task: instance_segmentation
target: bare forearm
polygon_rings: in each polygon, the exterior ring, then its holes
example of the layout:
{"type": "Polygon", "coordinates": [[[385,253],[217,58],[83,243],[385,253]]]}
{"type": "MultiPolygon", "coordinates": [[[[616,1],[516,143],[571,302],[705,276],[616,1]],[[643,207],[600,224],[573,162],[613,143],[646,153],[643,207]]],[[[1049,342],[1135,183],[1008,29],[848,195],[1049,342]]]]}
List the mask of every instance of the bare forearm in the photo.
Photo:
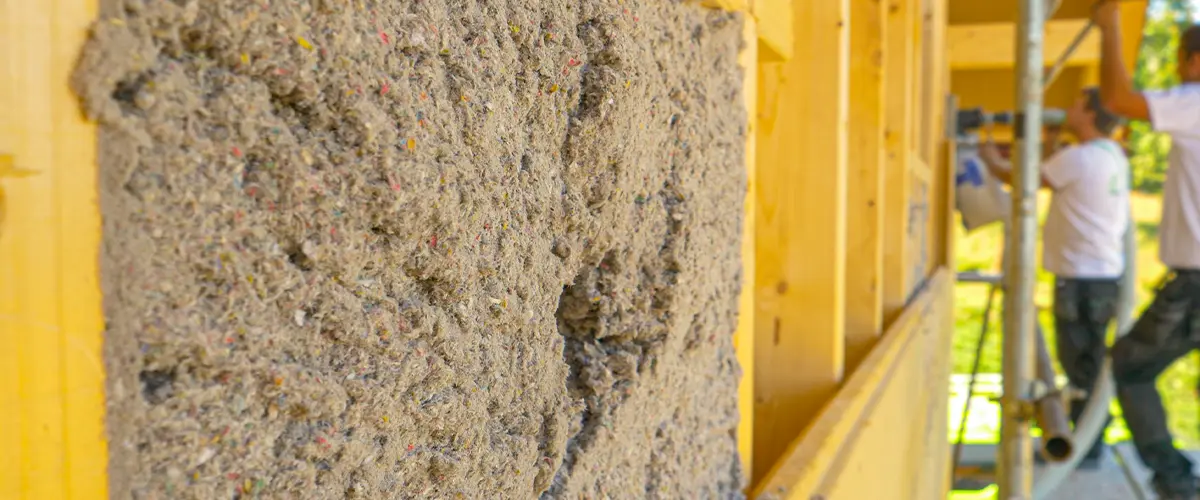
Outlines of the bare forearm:
{"type": "MultiPolygon", "coordinates": [[[[1014,178],[1013,167],[1010,161],[998,160],[991,160],[993,161],[983,160],[992,176],[1003,183],[1009,186],[1014,186],[1014,178]]],[[[1049,182],[1044,173],[1038,170],[1039,184],[1039,188],[1044,189],[1054,189],[1049,182]]]]}
{"type": "Polygon", "coordinates": [[[1008,185],[1012,186],[1012,167],[1011,162],[999,160],[984,160],[988,170],[995,178],[1008,185]]]}
{"type": "Polygon", "coordinates": [[[1120,29],[1114,26],[1103,33],[1101,44],[1100,92],[1102,100],[1107,103],[1117,102],[1134,91],[1131,79],[1126,69],[1122,50],[1120,29]]]}
{"type": "Polygon", "coordinates": [[[1101,100],[1105,107],[1117,114],[1134,120],[1149,120],[1148,105],[1143,95],[1135,89],[1124,59],[1119,24],[1113,23],[1110,27],[1102,28],[1101,47],[1100,88],[1101,100]]]}

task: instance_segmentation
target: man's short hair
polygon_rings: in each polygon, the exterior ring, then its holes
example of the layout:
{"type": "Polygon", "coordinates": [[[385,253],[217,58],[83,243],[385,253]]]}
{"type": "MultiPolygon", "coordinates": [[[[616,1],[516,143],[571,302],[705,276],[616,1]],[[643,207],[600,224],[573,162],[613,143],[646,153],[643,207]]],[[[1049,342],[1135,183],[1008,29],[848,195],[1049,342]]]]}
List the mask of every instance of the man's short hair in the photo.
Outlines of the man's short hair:
{"type": "Polygon", "coordinates": [[[1186,56],[1190,56],[1196,54],[1200,54],[1200,25],[1192,25],[1181,34],[1179,42],[1186,56]]]}
{"type": "Polygon", "coordinates": [[[1105,108],[1102,103],[1098,87],[1090,87],[1084,90],[1087,97],[1086,108],[1095,114],[1094,126],[1104,135],[1111,135],[1114,130],[1122,123],[1122,119],[1105,108]]]}

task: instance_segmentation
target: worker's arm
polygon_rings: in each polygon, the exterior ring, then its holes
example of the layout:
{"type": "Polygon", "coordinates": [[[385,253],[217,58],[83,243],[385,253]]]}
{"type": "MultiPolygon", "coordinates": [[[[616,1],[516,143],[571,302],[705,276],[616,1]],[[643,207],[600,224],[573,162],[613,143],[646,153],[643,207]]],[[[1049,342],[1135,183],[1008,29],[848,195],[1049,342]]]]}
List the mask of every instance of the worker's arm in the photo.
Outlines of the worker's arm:
{"type": "MultiPolygon", "coordinates": [[[[994,143],[988,142],[980,146],[980,157],[992,175],[1009,186],[1013,185],[1013,173],[1011,163],[1000,156],[994,143]]],[[[1049,181],[1043,172],[1039,172],[1040,176],[1040,187],[1047,189],[1054,189],[1054,187],[1049,181]]]]}
{"type": "Polygon", "coordinates": [[[1118,2],[1114,0],[1102,0],[1094,10],[1093,21],[1101,34],[1100,97],[1104,106],[1113,113],[1135,120],[1151,120],[1150,108],[1145,96],[1134,88],[1132,80],[1126,67],[1122,50],[1118,2]]]}

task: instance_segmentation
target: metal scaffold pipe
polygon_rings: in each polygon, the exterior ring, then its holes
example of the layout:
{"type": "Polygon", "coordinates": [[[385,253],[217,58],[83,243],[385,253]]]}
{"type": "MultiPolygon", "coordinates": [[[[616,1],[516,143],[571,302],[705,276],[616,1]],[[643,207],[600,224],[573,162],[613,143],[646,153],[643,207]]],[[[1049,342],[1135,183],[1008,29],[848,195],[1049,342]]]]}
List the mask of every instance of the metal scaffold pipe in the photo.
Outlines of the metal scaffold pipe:
{"type": "Polygon", "coordinates": [[[1055,373],[1043,333],[1035,324],[1035,341],[1037,361],[1037,377],[1043,390],[1038,396],[1036,407],[1036,416],[1038,425],[1042,432],[1041,449],[1042,456],[1049,462],[1059,462],[1069,459],[1074,449],[1073,437],[1068,421],[1064,399],[1056,389],[1055,373]]]}
{"type": "Polygon", "coordinates": [[[1041,155],[1043,37],[1046,11],[1044,0],[1021,0],[1020,5],[1016,48],[1016,102],[1023,133],[1014,140],[1014,172],[1011,237],[1006,239],[1005,275],[1006,279],[1003,369],[1002,422],[998,485],[1001,500],[1031,500],[1033,471],[1030,425],[1034,384],[1035,352],[1035,313],[1033,305],[1037,202],[1036,193],[1040,183],[1038,168],[1041,155]]]}
{"type": "Polygon", "coordinates": [[[1085,26],[1076,36],[1067,48],[1063,52],[1056,61],[1054,65],[1048,70],[1044,78],[1043,88],[1049,88],[1065,68],[1070,58],[1088,36],[1094,25],[1090,19],[1085,26]]]}

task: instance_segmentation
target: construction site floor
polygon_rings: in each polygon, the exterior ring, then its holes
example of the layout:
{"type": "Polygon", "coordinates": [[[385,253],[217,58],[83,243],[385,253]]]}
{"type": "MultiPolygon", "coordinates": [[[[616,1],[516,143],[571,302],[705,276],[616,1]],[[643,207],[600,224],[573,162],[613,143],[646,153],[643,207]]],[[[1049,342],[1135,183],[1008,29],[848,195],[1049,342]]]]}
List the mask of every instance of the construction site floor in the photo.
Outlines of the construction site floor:
{"type": "MultiPolygon", "coordinates": [[[[1058,487],[1050,498],[1056,500],[1153,500],[1157,498],[1149,489],[1151,474],[1141,463],[1130,443],[1124,442],[1114,445],[1116,449],[1106,455],[1100,467],[1092,469],[1077,469],[1058,487]],[[1129,474],[1141,487],[1145,496],[1141,498],[1130,484],[1130,480],[1118,461],[1118,452],[1129,466],[1129,474]]],[[[976,491],[958,490],[951,494],[951,500],[990,500],[995,498],[997,493],[994,485],[976,491]]],[[[985,484],[994,480],[994,471],[972,471],[973,467],[968,466],[960,470],[960,478],[967,476],[966,480],[959,483],[961,487],[970,483],[985,484]]],[[[968,462],[972,458],[966,455],[980,455],[994,450],[994,446],[977,446],[963,456],[968,462]]],[[[1200,449],[1187,452],[1195,463],[1200,463],[1200,449]]]]}
{"type": "MultiPolygon", "coordinates": [[[[951,500],[990,500],[996,497],[995,488],[975,490],[994,481],[995,442],[999,439],[1000,413],[996,401],[1001,391],[1002,380],[999,374],[984,373],[977,377],[970,416],[965,435],[966,443],[957,476],[956,491],[950,496],[951,500]]],[[[1139,498],[1130,486],[1114,454],[1109,452],[1100,468],[1088,470],[1076,470],[1056,491],[1053,500],[1104,500],[1108,499],[1135,500],[1139,498]]],[[[969,375],[957,374],[952,376],[950,385],[951,401],[951,443],[956,440],[969,380],[969,375]]],[[[1130,465],[1131,473],[1146,489],[1151,474],[1143,468],[1131,444],[1126,441],[1129,437],[1127,433],[1109,429],[1108,442],[1121,442],[1117,446],[1130,465]]],[[[1200,451],[1192,452],[1196,462],[1200,464],[1200,451]]],[[[1154,495],[1148,494],[1147,499],[1153,499],[1154,495]]]]}
{"type": "MultiPolygon", "coordinates": [[[[1108,453],[1099,468],[1091,469],[1077,469],[1059,487],[1052,498],[1058,500],[1090,499],[1095,500],[1135,500],[1139,498],[1131,486],[1114,453],[1108,453]]],[[[1143,467],[1130,442],[1115,445],[1129,466],[1131,474],[1146,492],[1148,500],[1156,497],[1148,491],[1151,473],[1143,467]]],[[[1192,456],[1200,456],[1193,452],[1192,456]]]]}

